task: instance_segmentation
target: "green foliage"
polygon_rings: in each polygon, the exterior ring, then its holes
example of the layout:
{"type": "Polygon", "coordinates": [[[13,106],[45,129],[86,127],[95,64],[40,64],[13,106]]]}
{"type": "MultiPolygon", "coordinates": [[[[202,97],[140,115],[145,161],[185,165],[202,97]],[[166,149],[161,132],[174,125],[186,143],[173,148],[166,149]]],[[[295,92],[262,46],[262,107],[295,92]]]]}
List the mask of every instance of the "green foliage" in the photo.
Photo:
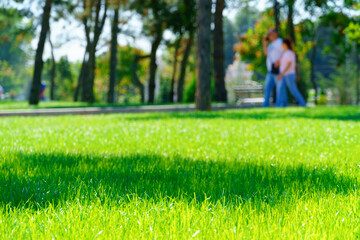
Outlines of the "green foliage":
{"type": "Polygon", "coordinates": [[[173,1],[167,1],[169,11],[169,15],[166,20],[168,27],[173,33],[177,35],[179,34],[183,34],[186,32],[194,32],[195,30],[196,14],[196,8],[194,7],[196,4],[196,0],[177,0],[173,1]]]}
{"type": "Polygon", "coordinates": [[[160,79],[160,95],[157,100],[157,102],[162,103],[170,103],[170,95],[171,83],[171,79],[167,77],[161,76],[160,79]]]}
{"type": "MultiPolygon", "coordinates": [[[[73,99],[74,91],[76,86],[75,79],[75,74],[76,76],[75,70],[79,70],[79,66],[75,66],[78,64],[70,63],[66,56],[60,58],[59,62],[56,62],[55,85],[55,100],[68,101],[73,99]]],[[[50,78],[52,63],[53,62],[49,59],[45,62],[43,71],[44,71],[43,79],[47,82],[47,88],[46,92],[49,96],[50,92],[50,78]]],[[[47,97],[50,98],[50,96],[47,97]]]]}
{"type": "Polygon", "coordinates": [[[261,14],[257,8],[246,6],[248,7],[243,8],[236,14],[234,22],[234,26],[238,35],[242,35],[247,33],[249,29],[253,29],[256,24],[261,16],[261,14]]]}
{"type": "Polygon", "coordinates": [[[327,86],[332,87],[337,89],[339,96],[339,103],[343,105],[348,105],[353,103],[355,99],[356,83],[356,66],[352,64],[348,64],[350,65],[341,65],[343,66],[337,68],[335,73],[330,76],[330,81],[327,81],[331,84],[327,86]]]}
{"type": "Polygon", "coordinates": [[[149,36],[155,38],[158,34],[162,34],[164,30],[168,27],[168,22],[170,18],[172,18],[171,12],[169,7],[172,1],[162,0],[135,0],[130,4],[130,8],[140,14],[143,18],[143,33],[149,36]]]}
{"type": "Polygon", "coordinates": [[[237,13],[233,22],[229,18],[224,17],[224,41],[225,47],[224,45],[225,55],[225,69],[229,65],[233,63],[235,54],[234,46],[237,42],[237,37],[240,35],[246,34],[249,29],[252,29],[260,16],[260,14],[256,8],[247,7],[242,9],[237,13]]]}
{"type": "MultiPolygon", "coordinates": [[[[324,39],[331,38],[332,43],[327,52],[337,57],[337,61],[339,65],[346,63],[352,50],[352,43],[360,43],[360,25],[356,15],[360,5],[358,0],[349,0],[341,1],[341,8],[329,0],[306,0],[301,2],[310,19],[302,20],[303,16],[298,16],[301,21],[295,27],[297,43],[296,50],[299,58],[300,68],[302,76],[301,88],[306,89],[308,85],[309,68],[306,58],[310,49],[318,42],[314,33],[318,26],[327,27],[333,30],[332,34],[318,37],[324,39]]],[[[41,17],[37,19],[33,16],[40,14],[32,9],[38,9],[42,2],[35,1],[11,0],[2,3],[0,9],[0,84],[4,86],[6,91],[13,89],[18,93],[22,90],[26,89],[26,85],[30,80],[32,66],[29,66],[29,58],[32,54],[30,43],[35,33],[35,28],[39,26],[41,17]],[[12,7],[18,6],[19,10],[12,7]]],[[[236,51],[240,52],[243,60],[249,63],[249,69],[258,72],[253,76],[259,76],[266,72],[265,57],[262,52],[262,38],[270,27],[274,27],[274,17],[273,8],[261,13],[247,1],[226,1],[227,6],[233,9],[237,6],[241,6],[232,23],[228,19],[224,18],[225,50],[225,66],[232,63],[234,55],[234,44],[236,51]],[[236,44],[235,39],[238,34],[243,35],[240,43],[236,44]]],[[[182,35],[184,39],[196,30],[196,0],[113,0],[111,1],[101,1],[101,4],[108,4],[109,9],[113,9],[119,6],[122,11],[127,12],[123,15],[131,16],[127,10],[135,11],[140,17],[143,24],[142,34],[151,39],[157,36],[162,36],[165,30],[171,30],[177,38],[182,35]]],[[[121,47],[119,58],[116,95],[118,96],[118,102],[132,102],[138,100],[138,90],[132,86],[131,80],[132,76],[131,67],[135,51],[130,47],[121,47]]],[[[60,20],[69,21],[76,19],[80,20],[89,15],[90,5],[95,1],[77,1],[53,0],[52,23],[60,20]],[[86,3],[89,5],[83,9],[82,3],[86,3]]],[[[108,89],[109,55],[106,53],[98,57],[95,87],[97,101],[105,101],[108,89]]],[[[74,80],[79,71],[77,64],[73,64],[71,68],[72,77],[61,76],[57,72],[56,91],[57,98],[62,100],[69,99],[74,89],[74,80]]],[[[195,71],[194,54],[192,54],[188,68],[189,72],[186,79],[188,94],[188,101],[193,102],[194,98],[194,85],[191,80],[195,71]]],[[[285,17],[287,4],[294,1],[279,1],[281,22],[280,33],[285,33],[286,25],[285,17]]],[[[148,61],[140,61],[138,72],[141,80],[145,78],[148,70],[145,65],[148,61]]],[[[45,63],[46,73],[44,78],[48,80],[49,63],[45,63]]],[[[95,30],[94,23],[89,23],[89,30],[95,30]]],[[[126,24],[127,20],[122,19],[118,24],[126,24]]],[[[167,66],[166,72],[170,72],[170,68],[167,66]]],[[[95,11],[91,18],[95,18],[95,11]]],[[[163,91],[169,86],[164,86],[163,91]]],[[[298,13],[303,11],[296,9],[298,13]]],[[[101,39],[100,44],[105,43],[101,39]]],[[[69,74],[65,69],[65,75],[69,74]]],[[[129,33],[125,30],[124,35],[129,33]]]]}
{"type": "Polygon", "coordinates": [[[267,30],[274,27],[273,14],[271,11],[268,11],[263,13],[256,23],[254,29],[248,29],[245,35],[241,36],[241,42],[235,45],[234,49],[240,53],[242,60],[250,63],[250,69],[263,74],[267,73],[266,64],[266,57],[263,53],[262,44],[262,38],[267,35],[267,30]]]}
{"type": "MultiPolygon", "coordinates": [[[[307,10],[311,12],[313,8],[318,7],[323,9],[328,7],[328,4],[332,1],[326,0],[304,0],[305,8],[307,10]]],[[[344,0],[346,1],[348,0],[344,0]]]]}
{"type": "Polygon", "coordinates": [[[26,23],[21,11],[20,13],[17,9],[9,8],[0,8],[0,83],[5,89],[5,91],[15,90],[19,93],[25,86],[30,76],[30,73],[28,69],[27,62],[32,52],[30,48],[30,43],[34,33],[34,29],[31,22],[26,23]]]}
{"type": "MultiPolygon", "coordinates": [[[[191,81],[186,85],[184,92],[184,103],[194,103],[195,101],[197,79],[196,74],[191,81]]],[[[212,101],[215,101],[215,82],[212,76],[211,83],[211,87],[212,101]]]]}
{"type": "Polygon", "coordinates": [[[344,64],[346,61],[349,53],[351,53],[351,47],[349,44],[348,40],[345,36],[347,31],[346,30],[347,26],[351,23],[351,18],[345,14],[341,12],[340,13],[336,12],[330,12],[327,14],[323,15],[320,19],[325,26],[331,26],[334,30],[331,37],[332,43],[330,50],[330,52],[334,53],[337,59],[338,65],[344,64]]]}
{"type": "Polygon", "coordinates": [[[299,68],[300,82],[298,82],[298,86],[301,93],[302,93],[305,100],[305,101],[308,99],[309,95],[309,90],[311,87],[310,76],[311,72],[310,68],[311,69],[310,61],[309,60],[305,58],[299,64],[299,68]]]}
{"type": "Polygon", "coordinates": [[[360,44],[360,23],[350,22],[349,26],[346,28],[345,32],[350,41],[355,42],[358,44],[360,44]]]}
{"type": "MultiPolygon", "coordinates": [[[[136,102],[140,101],[140,98],[135,98],[133,97],[140,94],[137,89],[133,86],[132,81],[132,67],[135,57],[135,55],[139,55],[143,56],[147,55],[144,51],[130,46],[118,46],[118,62],[117,69],[116,86],[115,91],[118,97],[118,102],[129,103],[136,99],[136,102]]],[[[97,62],[96,76],[95,83],[96,89],[95,87],[96,94],[100,101],[106,101],[107,94],[109,82],[109,76],[110,52],[108,52],[98,57],[97,62]]],[[[145,77],[147,76],[148,68],[148,60],[141,60],[138,65],[137,73],[139,77],[143,84],[145,84],[145,77]]]]}
{"type": "Polygon", "coordinates": [[[0,51],[0,59],[7,62],[11,65],[21,64],[21,59],[28,57],[27,54],[31,40],[32,40],[34,28],[31,26],[31,22],[26,24],[24,24],[23,16],[15,9],[0,8],[0,42],[1,46],[0,51]]]}
{"type": "Polygon", "coordinates": [[[196,0],[136,0],[131,2],[130,8],[136,11],[144,17],[144,30],[146,34],[150,36],[154,36],[156,32],[158,27],[171,29],[175,34],[180,33],[178,32],[194,31],[195,27],[194,23],[196,22],[196,0]]]}
{"type": "Polygon", "coordinates": [[[358,193],[360,181],[359,155],[360,149],[356,147],[360,136],[359,122],[360,112],[358,107],[341,108],[289,109],[259,109],[201,113],[136,114],[124,115],[21,118],[1,118],[0,123],[0,160],[0,233],[2,239],[49,239],[53,238],[70,239],[131,239],[135,238],[150,239],[172,238],[177,239],[243,239],[282,239],[313,238],[355,239],[358,235],[360,221],[357,214],[360,210],[358,193]]]}
{"type": "Polygon", "coordinates": [[[232,64],[234,60],[235,52],[233,48],[237,41],[236,38],[237,34],[235,26],[236,25],[232,23],[231,20],[225,17],[224,18],[223,26],[224,34],[224,48],[225,60],[224,58],[225,70],[228,66],[228,65],[232,64]]]}
{"type": "Polygon", "coordinates": [[[193,103],[195,102],[196,84],[197,78],[195,75],[192,80],[187,84],[184,90],[184,94],[183,99],[185,103],[193,103]]]}
{"type": "MultiPolygon", "coordinates": [[[[263,53],[262,39],[267,33],[268,29],[274,28],[273,14],[272,10],[268,10],[270,11],[265,11],[255,25],[254,29],[249,29],[245,35],[240,38],[241,41],[235,46],[235,50],[241,54],[242,60],[250,63],[250,69],[254,70],[264,75],[267,71],[266,66],[266,57],[263,53]]],[[[311,41],[303,41],[302,34],[303,28],[299,25],[295,27],[295,33],[297,41],[295,48],[296,53],[300,61],[304,60],[308,52],[313,46],[311,41]]],[[[286,22],[281,22],[282,29],[285,28],[286,22]]]]}

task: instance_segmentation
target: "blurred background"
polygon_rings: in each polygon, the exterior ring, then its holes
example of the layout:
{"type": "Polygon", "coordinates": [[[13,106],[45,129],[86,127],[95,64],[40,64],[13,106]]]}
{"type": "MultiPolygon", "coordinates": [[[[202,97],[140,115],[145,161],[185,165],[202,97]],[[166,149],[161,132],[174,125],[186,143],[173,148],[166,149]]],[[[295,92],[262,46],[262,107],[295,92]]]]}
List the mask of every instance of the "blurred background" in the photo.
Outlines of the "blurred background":
{"type": "MultiPolygon", "coordinates": [[[[196,80],[196,0],[0,0],[0,102],[29,101],[33,104],[37,104],[38,100],[45,101],[103,103],[115,104],[176,103],[193,103],[195,99],[196,80]]],[[[208,37],[212,39],[212,91],[213,102],[242,103],[244,98],[250,103],[261,102],[263,84],[266,72],[265,57],[262,51],[262,40],[269,28],[277,28],[281,37],[289,37],[294,41],[299,63],[298,70],[299,74],[298,85],[302,93],[311,104],[326,105],[352,105],[360,103],[360,40],[359,1],[353,0],[213,0],[212,34],[208,37]]]]}

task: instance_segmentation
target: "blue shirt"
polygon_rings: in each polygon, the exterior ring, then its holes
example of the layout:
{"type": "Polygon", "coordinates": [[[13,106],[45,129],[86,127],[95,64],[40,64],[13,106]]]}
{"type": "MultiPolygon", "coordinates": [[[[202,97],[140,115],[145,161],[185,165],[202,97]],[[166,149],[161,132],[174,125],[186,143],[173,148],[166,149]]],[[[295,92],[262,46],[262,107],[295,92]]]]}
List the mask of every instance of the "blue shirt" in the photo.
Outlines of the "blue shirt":
{"type": "Polygon", "coordinates": [[[270,73],[271,72],[272,66],[272,64],[276,63],[276,61],[280,60],[281,56],[283,52],[282,43],[283,41],[280,37],[273,42],[269,44],[267,48],[268,52],[267,61],[266,59],[267,69],[270,73]]]}

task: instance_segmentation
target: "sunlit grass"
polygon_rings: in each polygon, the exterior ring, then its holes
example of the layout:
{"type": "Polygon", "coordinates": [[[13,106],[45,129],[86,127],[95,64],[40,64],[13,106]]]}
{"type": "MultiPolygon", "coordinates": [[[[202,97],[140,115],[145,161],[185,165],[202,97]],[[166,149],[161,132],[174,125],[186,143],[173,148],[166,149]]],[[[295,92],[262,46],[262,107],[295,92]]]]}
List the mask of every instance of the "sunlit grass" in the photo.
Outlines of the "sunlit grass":
{"type": "Polygon", "coordinates": [[[46,102],[41,101],[38,106],[30,106],[28,102],[24,101],[16,102],[18,101],[0,101],[0,110],[4,110],[21,109],[30,109],[43,108],[62,107],[79,107],[88,105],[86,103],[76,102],[61,102],[57,101],[53,102],[46,102]]]}
{"type": "Polygon", "coordinates": [[[51,117],[31,118],[1,118],[0,124],[0,238],[29,239],[110,239],[148,238],[201,239],[215,238],[286,239],[346,239],[360,237],[360,198],[358,190],[360,179],[360,109],[353,107],[343,108],[293,109],[282,110],[272,109],[236,110],[208,113],[144,114],[94,116],[51,117]]]}
{"type": "MultiPolygon", "coordinates": [[[[37,105],[29,105],[29,103],[23,101],[19,102],[13,101],[15,102],[9,101],[0,101],[0,111],[3,110],[10,110],[31,109],[37,109],[58,108],[77,108],[82,107],[80,108],[87,107],[124,107],[139,106],[143,106],[144,104],[139,104],[134,103],[130,104],[115,104],[99,103],[89,104],[85,102],[59,101],[42,101],[37,105]]],[[[153,104],[146,104],[144,105],[155,105],[153,104]]]]}

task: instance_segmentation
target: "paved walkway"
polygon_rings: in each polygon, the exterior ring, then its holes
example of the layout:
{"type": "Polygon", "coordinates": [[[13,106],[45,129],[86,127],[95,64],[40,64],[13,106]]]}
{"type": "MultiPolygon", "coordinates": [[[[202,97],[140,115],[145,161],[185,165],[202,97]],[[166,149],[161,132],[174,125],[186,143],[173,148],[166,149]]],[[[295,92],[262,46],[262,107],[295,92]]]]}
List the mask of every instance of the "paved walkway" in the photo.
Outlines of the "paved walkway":
{"type": "MultiPolygon", "coordinates": [[[[94,107],[72,108],[60,108],[38,109],[12,110],[0,110],[0,117],[19,116],[47,116],[70,115],[86,115],[103,114],[126,113],[135,113],[158,112],[187,112],[195,110],[195,105],[155,105],[151,106],[124,107],[94,107]]],[[[224,104],[212,104],[212,110],[214,111],[230,109],[243,108],[249,108],[253,106],[244,107],[242,106],[224,104]]]]}

